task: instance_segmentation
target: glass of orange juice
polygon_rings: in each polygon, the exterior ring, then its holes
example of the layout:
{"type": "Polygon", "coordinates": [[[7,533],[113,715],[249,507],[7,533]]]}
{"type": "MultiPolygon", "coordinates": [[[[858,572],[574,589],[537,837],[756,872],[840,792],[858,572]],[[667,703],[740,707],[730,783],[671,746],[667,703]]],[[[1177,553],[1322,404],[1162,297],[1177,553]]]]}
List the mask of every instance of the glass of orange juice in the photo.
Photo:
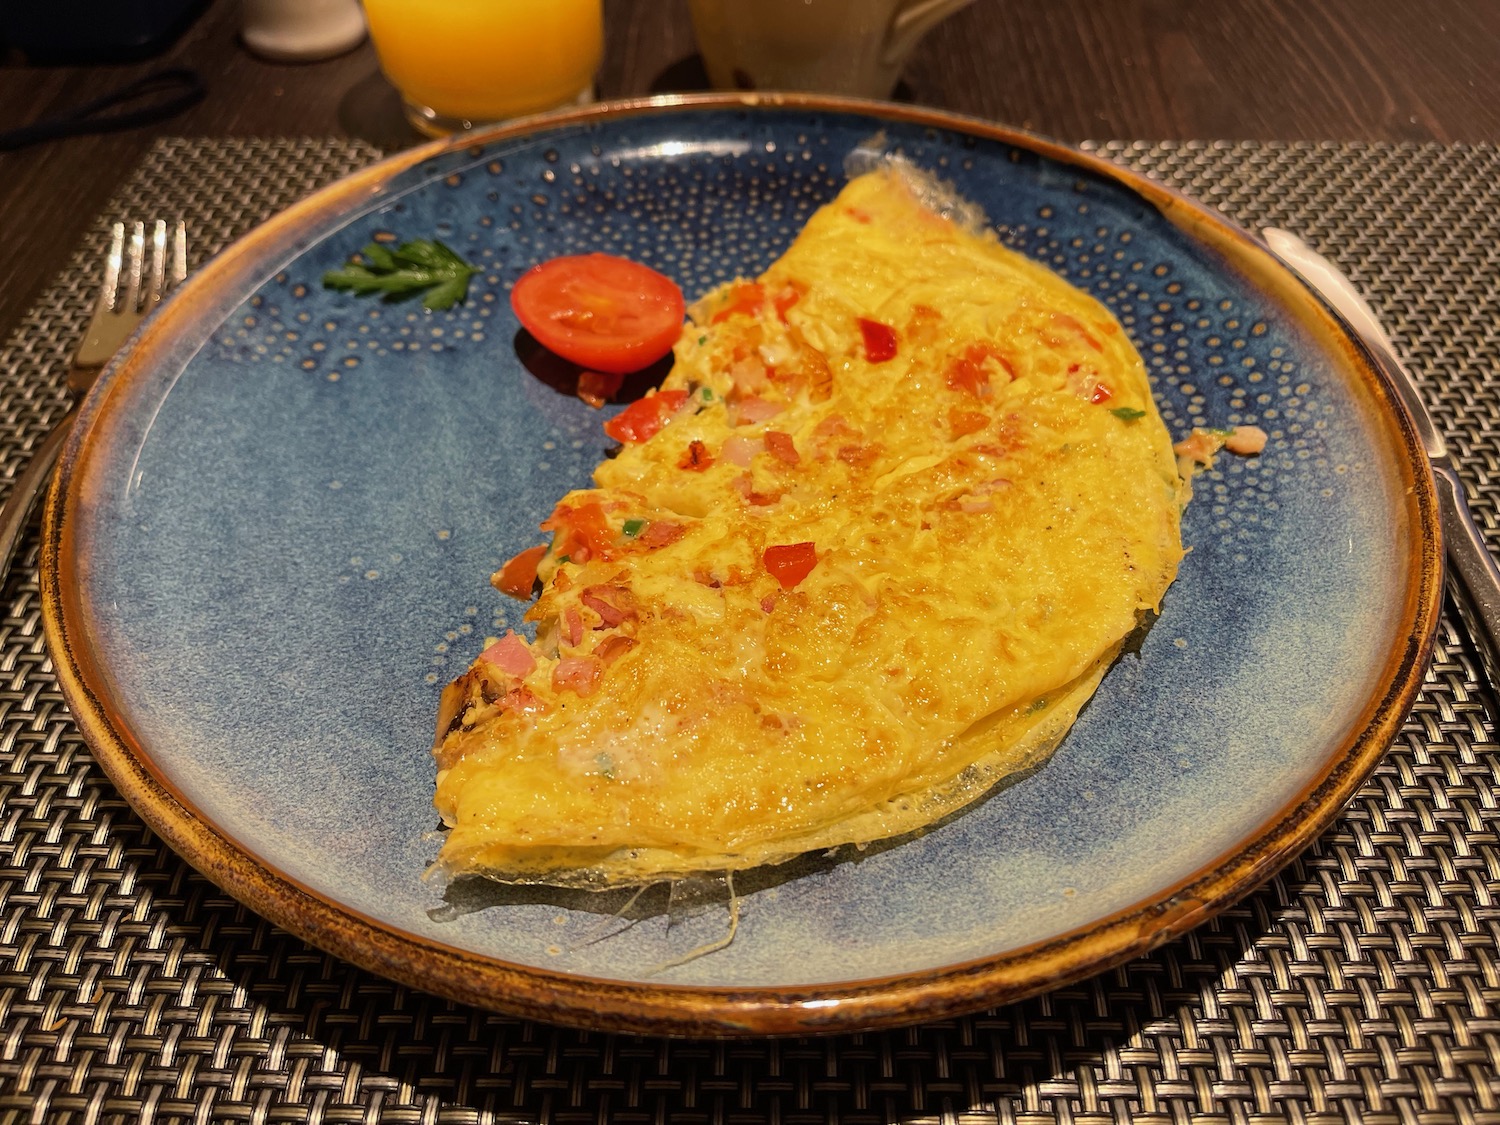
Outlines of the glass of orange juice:
{"type": "Polygon", "coordinates": [[[602,0],[363,0],[367,23],[383,71],[401,94],[409,120],[424,133],[437,137],[477,125],[592,100],[594,79],[603,51],[602,0]]]}

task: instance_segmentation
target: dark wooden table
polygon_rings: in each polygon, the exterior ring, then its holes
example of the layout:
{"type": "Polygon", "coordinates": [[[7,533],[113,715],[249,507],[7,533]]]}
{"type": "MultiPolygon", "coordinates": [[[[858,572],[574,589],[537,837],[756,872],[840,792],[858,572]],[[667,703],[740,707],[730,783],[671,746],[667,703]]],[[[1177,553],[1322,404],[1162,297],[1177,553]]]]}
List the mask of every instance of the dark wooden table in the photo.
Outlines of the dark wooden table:
{"type": "MultiPolygon", "coordinates": [[[[1500,137],[1500,3],[1494,0],[980,0],[933,31],[910,60],[902,95],[921,103],[999,121],[1069,141],[1088,139],[1217,139],[1484,142],[1500,137]]],[[[388,148],[413,143],[368,43],[339,58],[302,65],[268,63],[248,53],[238,41],[239,6],[229,0],[212,0],[204,14],[163,55],[126,65],[35,67],[13,58],[0,68],[0,129],[23,125],[82,103],[162,66],[189,66],[201,74],[209,90],[201,104],[168,121],[117,133],[55,141],[0,155],[1,339],[63,266],[89,223],[159,135],[219,136],[356,135],[388,148]]],[[[703,83],[684,0],[606,0],[608,48],[599,79],[602,96],[619,97],[692,88],[703,83]]]]}

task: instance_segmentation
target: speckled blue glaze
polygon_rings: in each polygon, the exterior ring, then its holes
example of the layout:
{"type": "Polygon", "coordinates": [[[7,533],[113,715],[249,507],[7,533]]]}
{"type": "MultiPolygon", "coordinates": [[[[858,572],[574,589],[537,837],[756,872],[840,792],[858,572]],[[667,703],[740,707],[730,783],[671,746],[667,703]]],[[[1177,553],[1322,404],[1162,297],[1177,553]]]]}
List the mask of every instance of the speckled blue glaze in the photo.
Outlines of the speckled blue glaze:
{"type": "Polygon", "coordinates": [[[547,128],[483,147],[448,150],[270,241],[254,278],[194,297],[200,311],[152,338],[93,414],[71,519],[87,619],[77,623],[152,770],[253,860],[385,928],[519,965],[616,981],[754,988],[826,988],[983,959],[1073,931],[1153,897],[1250,841],[1316,778],[1359,728],[1406,619],[1410,537],[1388,416],[1281,304],[1127,187],[1003,142],[860,113],[686,108],[547,128]],[[742,923],[731,947],[672,970],[661,963],[726,931],[724,906],[667,913],[663,892],[612,922],[625,897],[440,887],[421,878],[437,847],[429,749],[439,691],[495,633],[522,628],[522,607],[491,590],[486,579],[512,553],[538,540],[537,525],[564,490],[584,484],[608,445],[600,413],[536,380],[518,363],[506,289],[529,264],[560,254],[599,250],[631,256],[674,276],[691,298],[725,279],[760,272],[843,182],[845,156],[881,129],[887,146],[946,179],[982,207],[1007,242],[1048,264],[1110,306],[1146,357],[1169,429],[1256,423],[1272,435],[1261,458],[1224,458],[1200,479],[1183,527],[1191,551],[1140,651],[1123,657],[1049,766],[918,839],[742,882],[742,923]],[[481,267],[465,305],[434,313],[323,290],[319,279],[373,236],[440,237],[481,267]]]}

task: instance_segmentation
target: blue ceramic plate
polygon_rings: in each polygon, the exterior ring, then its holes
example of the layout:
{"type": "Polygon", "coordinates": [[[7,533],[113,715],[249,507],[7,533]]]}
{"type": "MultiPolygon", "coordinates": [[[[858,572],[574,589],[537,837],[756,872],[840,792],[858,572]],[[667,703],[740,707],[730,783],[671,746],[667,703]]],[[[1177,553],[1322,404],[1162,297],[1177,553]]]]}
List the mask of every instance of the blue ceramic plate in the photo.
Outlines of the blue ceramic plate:
{"type": "Polygon", "coordinates": [[[1419,684],[1436,619],[1440,570],[1430,482],[1403,415],[1341,327],[1251,239],[1184,199],[1087,156],[975,122],[874,103],[709,98],[601,107],[404,153],[310,198],[223,253],[162,310],[88,401],[48,509],[44,566],[47,624],[69,702],[104,767],[151,825],[210,877],[284,927],[361,965],[461,1000],[541,1018],[650,1032],[766,1033],[862,1027],[972,1010],[1100,969],[1175,935],[1254,887],[1326,825],[1388,744],[1419,684]],[[1140,650],[1122,658],[1049,766],[916,840],[743,879],[739,929],[729,947],[670,968],[668,961],[727,932],[724,898],[655,892],[627,906],[624,896],[439,886],[421,877],[437,848],[430,748],[440,689],[497,633],[522,626],[521,608],[489,587],[489,573],[536,538],[539,519],[605,455],[604,416],[520,361],[507,288],[528,265],[561,254],[600,250],[636,258],[675,277],[689,296],[767,266],[842,183],[849,152],[876,137],[980,204],[1005,239],[1108,303],[1146,357],[1168,427],[1261,425],[1272,437],[1260,458],[1225,458],[1199,481],[1183,527],[1191,552],[1140,650]],[[374,237],[441,238],[481,267],[465,303],[442,313],[325,290],[319,279],[374,237]]]}

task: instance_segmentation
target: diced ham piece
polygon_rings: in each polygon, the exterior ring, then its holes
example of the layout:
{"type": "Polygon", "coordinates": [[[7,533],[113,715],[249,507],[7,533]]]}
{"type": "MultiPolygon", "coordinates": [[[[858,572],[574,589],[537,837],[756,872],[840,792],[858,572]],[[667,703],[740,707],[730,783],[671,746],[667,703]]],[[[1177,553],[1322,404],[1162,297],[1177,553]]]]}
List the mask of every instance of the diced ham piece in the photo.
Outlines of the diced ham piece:
{"type": "Polygon", "coordinates": [[[767,431],[764,436],[764,441],[767,451],[777,460],[785,464],[794,466],[800,463],[800,456],[790,435],[779,431],[767,431]]]}
{"type": "Polygon", "coordinates": [[[596,689],[602,671],[601,664],[597,657],[592,655],[584,657],[562,657],[552,671],[552,685],[555,691],[570,690],[582,698],[590,695],[596,689]]]}
{"type": "Polygon", "coordinates": [[[507,693],[500,704],[504,709],[527,715],[535,714],[544,710],[544,705],[533,693],[524,686],[520,686],[507,693]]]}
{"type": "Polygon", "coordinates": [[[734,363],[729,372],[736,389],[743,393],[753,394],[770,386],[770,379],[764,363],[757,357],[746,357],[734,363]]]}
{"type": "Polygon", "coordinates": [[[1264,449],[1268,440],[1268,434],[1258,426],[1237,426],[1225,440],[1224,446],[1229,452],[1244,456],[1259,455],[1264,449]]]}
{"type": "Polygon", "coordinates": [[[1205,466],[1211,465],[1215,454],[1223,444],[1222,437],[1200,428],[1195,428],[1188,437],[1174,444],[1173,449],[1176,454],[1205,466]]]}
{"type": "Polygon", "coordinates": [[[517,678],[523,678],[531,673],[536,667],[536,661],[525,639],[510,631],[504,637],[490,645],[480,654],[480,659],[517,678]]]}
{"type": "Polygon", "coordinates": [[[738,399],[731,404],[731,422],[735,425],[754,425],[776,416],[784,410],[783,404],[761,398],[753,394],[738,399]]]}
{"type": "Polygon", "coordinates": [[[749,468],[753,458],[763,447],[762,441],[736,434],[729,437],[721,448],[721,456],[723,460],[743,468],[749,468]]]}
{"type": "Polygon", "coordinates": [[[649,549],[657,549],[668,545],[682,538],[687,533],[684,525],[665,520],[652,520],[638,538],[638,542],[649,549]]]}
{"type": "Polygon", "coordinates": [[[604,627],[615,627],[627,619],[636,616],[629,591],[617,586],[602,584],[585,588],[580,597],[583,604],[598,614],[604,627]]]}
{"type": "Polygon", "coordinates": [[[596,647],[594,655],[598,657],[603,668],[607,669],[621,656],[622,656],[638,643],[632,638],[619,634],[614,634],[603,641],[596,647]]]}

